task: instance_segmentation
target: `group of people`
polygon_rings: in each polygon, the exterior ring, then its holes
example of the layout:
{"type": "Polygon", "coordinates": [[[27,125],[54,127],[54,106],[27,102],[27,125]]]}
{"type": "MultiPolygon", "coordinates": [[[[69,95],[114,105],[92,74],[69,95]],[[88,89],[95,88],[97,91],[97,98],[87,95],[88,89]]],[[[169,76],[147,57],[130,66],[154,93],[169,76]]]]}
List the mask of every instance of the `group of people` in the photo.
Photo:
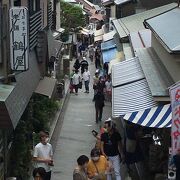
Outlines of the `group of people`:
{"type": "Polygon", "coordinates": [[[75,94],[78,95],[78,89],[82,89],[82,81],[84,81],[85,89],[85,93],[89,93],[89,87],[90,77],[90,73],[88,69],[88,63],[85,57],[84,56],[81,62],[79,62],[79,58],[78,60],[77,58],[74,64],[72,72],[70,76],[70,93],[74,93],[73,91],[75,88],[75,94]],[[81,73],[80,75],[79,70],[81,67],[81,73]]]}
{"type": "Polygon", "coordinates": [[[122,144],[121,139],[121,137],[115,126],[114,122],[110,119],[109,119],[104,122],[104,132],[103,132],[99,135],[95,134],[95,136],[99,142],[100,140],[99,146],[96,145],[91,151],[90,155],[90,159],[85,155],[81,155],[77,160],[77,167],[75,167],[73,174],[73,180],[87,180],[91,179],[96,180],[112,180],[112,175],[114,172],[116,179],[117,180],[121,180],[120,169],[120,161],[124,162],[124,156],[122,144]]]}

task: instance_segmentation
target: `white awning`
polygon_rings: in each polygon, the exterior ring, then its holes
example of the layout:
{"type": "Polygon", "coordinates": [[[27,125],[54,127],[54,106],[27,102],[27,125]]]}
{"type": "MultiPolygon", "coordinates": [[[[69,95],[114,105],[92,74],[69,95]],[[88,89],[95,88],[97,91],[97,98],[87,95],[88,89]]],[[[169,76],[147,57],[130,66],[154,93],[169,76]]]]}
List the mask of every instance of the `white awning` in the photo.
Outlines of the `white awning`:
{"type": "Polygon", "coordinates": [[[80,32],[85,35],[89,35],[89,30],[85,28],[82,28],[82,30],[80,32]]]}
{"type": "Polygon", "coordinates": [[[135,58],[134,58],[120,62],[121,63],[115,64],[112,68],[112,85],[113,87],[118,86],[129,83],[145,78],[144,74],[140,65],[139,60],[136,56],[135,58]]]}
{"type": "Polygon", "coordinates": [[[116,31],[112,31],[110,32],[109,32],[103,35],[103,39],[104,43],[106,41],[108,41],[114,38],[112,37],[115,35],[116,31]]]}
{"type": "Polygon", "coordinates": [[[104,33],[103,29],[98,29],[100,30],[96,30],[94,33],[95,38],[97,36],[102,36],[104,33]]]}
{"type": "Polygon", "coordinates": [[[145,109],[151,108],[157,106],[157,103],[154,101],[149,88],[146,80],[144,79],[141,80],[127,84],[122,86],[116,87],[112,89],[112,115],[113,117],[117,117],[122,116],[128,113],[131,113],[137,111],[141,111],[145,109]]]}
{"type": "Polygon", "coordinates": [[[103,37],[102,35],[98,36],[95,36],[94,38],[94,42],[101,41],[102,41],[103,37]]]}
{"type": "Polygon", "coordinates": [[[112,92],[112,113],[113,117],[117,117],[125,115],[125,114],[150,108],[157,106],[157,104],[154,100],[151,94],[148,84],[146,80],[143,72],[140,65],[139,61],[137,57],[135,57],[135,58],[123,61],[119,63],[114,65],[112,69],[112,87],[113,85],[112,92]]]}

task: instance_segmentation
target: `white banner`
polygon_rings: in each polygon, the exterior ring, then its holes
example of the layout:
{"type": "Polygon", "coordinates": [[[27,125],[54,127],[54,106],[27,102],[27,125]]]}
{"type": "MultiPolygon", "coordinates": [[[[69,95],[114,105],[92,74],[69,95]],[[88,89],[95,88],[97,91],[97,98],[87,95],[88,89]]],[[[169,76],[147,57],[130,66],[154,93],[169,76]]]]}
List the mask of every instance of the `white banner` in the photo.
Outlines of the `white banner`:
{"type": "Polygon", "coordinates": [[[178,153],[180,153],[180,82],[170,88],[171,105],[172,109],[172,125],[171,132],[172,148],[172,155],[174,155],[178,153]]]}
{"type": "Polygon", "coordinates": [[[10,28],[10,51],[11,65],[11,69],[15,71],[24,71],[28,69],[29,65],[29,51],[28,32],[28,11],[26,7],[13,7],[9,10],[10,28]]]}

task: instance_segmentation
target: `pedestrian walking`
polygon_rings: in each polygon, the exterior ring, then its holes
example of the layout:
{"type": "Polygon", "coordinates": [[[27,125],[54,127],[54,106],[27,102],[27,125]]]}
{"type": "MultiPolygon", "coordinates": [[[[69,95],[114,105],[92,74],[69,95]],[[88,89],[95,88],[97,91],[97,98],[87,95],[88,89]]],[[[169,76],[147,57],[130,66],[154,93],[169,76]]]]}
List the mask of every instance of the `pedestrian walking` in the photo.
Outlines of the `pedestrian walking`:
{"type": "Polygon", "coordinates": [[[81,68],[81,74],[83,74],[86,67],[87,68],[88,68],[88,64],[89,65],[85,57],[82,58],[84,59],[80,62],[81,68]]]}
{"type": "Polygon", "coordinates": [[[40,167],[39,168],[35,168],[33,171],[33,176],[34,180],[45,180],[45,178],[46,172],[44,168],[40,167]]]}
{"type": "Polygon", "coordinates": [[[92,62],[93,62],[94,56],[94,46],[92,45],[90,46],[89,47],[89,57],[91,61],[92,62]]]}
{"type": "Polygon", "coordinates": [[[39,134],[40,139],[40,143],[37,144],[34,149],[34,153],[33,158],[36,163],[37,168],[38,167],[41,167],[45,169],[46,173],[45,178],[45,180],[50,180],[51,178],[51,171],[53,164],[53,154],[52,145],[48,143],[49,135],[47,132],[41,131],[39,134]]]}
{"type": "Polygon", "coordinates": [[[85,70],[83,74],[83,78],[85,86],[85,93],[89,93],[89,87],[90,77],[90,73],[88,69],[89,68],[85,68],[85,70]]]}
{"type": "Polygon", "coordinates": [[[96,71],[94,76],[93,77],[93,87],[94,93],[93,100],[94,102],[94,97],[97,92],[97,85],[99,81],[99,73],[100,72],[96,71]]]}
{"type": "Polygon", "coordinates": [[[87,170],[89,179],[98,180],[106,180],[106,176],[109,172],[109,166],[108,162],[106,158],[100,154],[100,150],[99,149],[93,148],[91,151],[90,157],[91,155],[91,160],[89,162],[87,166],[87,170]]]}
{"type": "MultiPolygon", "coordinates": [[[[115,173],[116,180],[121,180],[120,171],[120,157],[123,162],[124,162],[124,155],[122,145],[120,133],[116,131],[115,125],[111,119],[107,119],[109,120],[105,121],[105,126],[107,130],[107,132],[102,133],[101,138],[101,150],[103,155],[109,159],[112,163],[113,168],[115,173]],[[119,155],[120,152],[121,158],[119,155]]],[[[111,175],[108,175],[109,180],[111,179],[111,175]]]]}
{"type": "Polygon", "coordinates": [[[102,118],[103,108],[105,104],[104,103],[105,98],[103,93],[98,89],[98,90],[94,97],[95,104],[96,116],[96,123],[99,123],[97,122],[102,120],[102,118]]]}
{"type": "Polygon", "coordinates": [[[85,155],[81,155],[77,160],[77,165],[78,163],[77,167],[75,167],[73,174],[73,180],[88,180],[87,169],[87,165],[89,161],[89,158],[85,155]]]}
{"type": "Polygon", "coordinates": [[[100,50],[98,47],[95,52],[95,65],[96,69],[100,69],[101,67],[101,61],[100,63],[101,55],[100,50]]]}
{"type": "Polygon", "coordinates": [[[81,81],[81,77],[78,72],[79,72],[76,68],[75,73],[72,78],[73,82],[73,85],[75,89],[75,94],[78,95],[78,91],[79,85],[81,81]]]}
{"type": "Polygon", "coordinates": [[[107,62],[105,62],[103,66],[104,74],[107,75],[108,75],[109,66],[107,62]]]}
{"type": "Polygon", "coordinates": [[[99,80],[97,84],[97,91],[99,91],[103,93],[104,93],[105,89],[105,80],[103,76],[100,76],[99,80]]]}

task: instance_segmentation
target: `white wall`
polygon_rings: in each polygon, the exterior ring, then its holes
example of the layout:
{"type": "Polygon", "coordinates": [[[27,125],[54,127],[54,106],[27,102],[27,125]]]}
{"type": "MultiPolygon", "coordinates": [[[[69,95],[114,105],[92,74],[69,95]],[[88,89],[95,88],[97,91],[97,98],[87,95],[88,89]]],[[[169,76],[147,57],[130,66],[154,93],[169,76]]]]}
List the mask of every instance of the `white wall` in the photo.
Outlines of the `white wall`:
{"type": "Polygon", "coordinates": [[[117,6],[113,5],[111,7],[111,15],[110,16],[114,18],[116,17],[116,7],[117,6]]]}
{"type": "Polygon", "coordinates": [[[158,41],[154,35],[152,35],[152,46],[162,61],[166,68],[169,73],[175,82],[179,81],[180,79],[180,53],[179,55],[169,54],[165,49],[158,41]]]}

